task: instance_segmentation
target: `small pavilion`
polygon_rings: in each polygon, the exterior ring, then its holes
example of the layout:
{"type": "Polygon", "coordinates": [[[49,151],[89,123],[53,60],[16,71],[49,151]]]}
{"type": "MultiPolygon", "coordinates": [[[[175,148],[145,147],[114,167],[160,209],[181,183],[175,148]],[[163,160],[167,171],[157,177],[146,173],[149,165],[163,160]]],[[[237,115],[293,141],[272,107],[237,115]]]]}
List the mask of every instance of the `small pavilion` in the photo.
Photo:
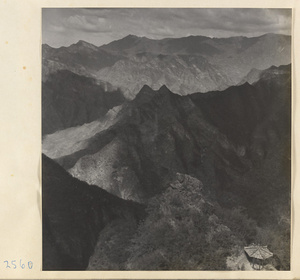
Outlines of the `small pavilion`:
{"type": "Polygon", "coordinates": [[[251,246],[245,247],[244,246],[244,250],[248,256],[248,257],[252,263],[252,266],[255,270],[257,266],[259,271],[264,265],[264,261],[269,258],[273,256],[273,253],[268,250],[267,246],[263,246],[254,244],[249,245],[251,246]]]}

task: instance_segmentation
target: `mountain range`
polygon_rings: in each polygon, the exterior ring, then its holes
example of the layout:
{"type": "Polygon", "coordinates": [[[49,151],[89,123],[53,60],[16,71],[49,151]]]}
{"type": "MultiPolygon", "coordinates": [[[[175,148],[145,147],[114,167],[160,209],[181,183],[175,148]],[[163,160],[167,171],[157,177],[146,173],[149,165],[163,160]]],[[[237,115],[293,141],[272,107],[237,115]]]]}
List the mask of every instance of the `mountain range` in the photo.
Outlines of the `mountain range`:
{"type": "Polygon", "coordinates": [[[113,86],[121,89],[126,99],[133,99],[135,95],[145,84],[156,90],[165,85],[172,91],[184,95],[196,92],[203,92],[225,89],[229,86],[238,84],[253,68],[262,70],[274,66],[289,64],[291,60],[291,40],[290,36],[274,34],[267,34],[262,36],[249,38],[245,37],[215,38],[200,36],[192,36],[181,38],[168,38],[160,40],[156,40],[130,35],[124,38],[99,47],[83,41],[79,42],[68,47],[52,48],[47,45],[43,45],[43,80],[47,80],[49,74],[61,70],[69,70],[77,74],[95,78],[101,81],[108,87],[113,86]]]}
{"type": "Polygon", "coordinates": [[[222,39],[194,36],[176,39],[152,40],[131,35],[100,47],[81,41],[69,47],[55,49],[43,45],[43,97],[42,104],[43,126],[43,269],[50,270],[228,270],[227,258],[238,259],[243,253],[243,247],[252,242],[267,244],[274,255],[271,266],[279,270],[289,270],[291,176],[291,73],[289,36],[267,34],[256,38],[237,37],[222,39]],[[185,74],[193,78],[183,78],[185,74]]]}

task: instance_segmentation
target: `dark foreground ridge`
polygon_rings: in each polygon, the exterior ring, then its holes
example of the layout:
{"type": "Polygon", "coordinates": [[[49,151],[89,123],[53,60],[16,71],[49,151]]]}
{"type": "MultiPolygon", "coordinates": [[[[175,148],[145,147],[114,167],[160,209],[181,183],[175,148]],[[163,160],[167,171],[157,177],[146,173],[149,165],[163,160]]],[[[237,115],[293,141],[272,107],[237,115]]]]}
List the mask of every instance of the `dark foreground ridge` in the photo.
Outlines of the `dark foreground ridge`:
{"type": "Polygon", "coordinates": [[[43,270],[85,270],[98,239],[99,232],[105,228],[108,224],[115,220],[124,221],[128,223],[137,223],[144,215],[144,207],[137,203],[123,200],[110,194],[96,186],[89,185],[74,178],[55,162],[43,155],[42,159],[43,171],[43,270]]]}

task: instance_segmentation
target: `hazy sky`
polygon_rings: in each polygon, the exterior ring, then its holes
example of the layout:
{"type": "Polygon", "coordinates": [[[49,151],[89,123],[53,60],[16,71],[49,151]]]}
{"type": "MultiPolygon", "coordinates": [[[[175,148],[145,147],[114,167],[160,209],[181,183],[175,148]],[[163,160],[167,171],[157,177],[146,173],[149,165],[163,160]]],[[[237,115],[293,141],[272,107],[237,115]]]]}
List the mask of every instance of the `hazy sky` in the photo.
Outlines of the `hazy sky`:
{"type": "Polygon", "coordinates": [[[226,37],[243,35],[248,37],[257,36],[267,33],[274,33],[291,34],[291,9],[206,9],[155,9],[151,8],[145,9],[124,9],[126,8],[98,9],[64,8],[44,8],[42,16],[42,31],[43,43],[46,43],[53,47],[67,46],[80,40],[83,40],[99,46],[124,37],[130,34],[156,39],[168,37],[182,37],[192,35],[201,35],[213,37],[226,37]]]}

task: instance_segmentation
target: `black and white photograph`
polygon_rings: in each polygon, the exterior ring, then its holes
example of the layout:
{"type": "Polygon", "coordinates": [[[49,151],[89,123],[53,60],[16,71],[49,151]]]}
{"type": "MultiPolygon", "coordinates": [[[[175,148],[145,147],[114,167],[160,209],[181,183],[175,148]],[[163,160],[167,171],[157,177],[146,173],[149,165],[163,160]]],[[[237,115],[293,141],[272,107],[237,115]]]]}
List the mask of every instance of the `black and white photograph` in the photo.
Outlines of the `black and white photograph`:
{"type": "Polygon", "coordinates": [[[283,8],[42,8],[42,83],[41,87],[42,147],[42,271],[291,271],[291,181],[292,9],[283,8]]]}

